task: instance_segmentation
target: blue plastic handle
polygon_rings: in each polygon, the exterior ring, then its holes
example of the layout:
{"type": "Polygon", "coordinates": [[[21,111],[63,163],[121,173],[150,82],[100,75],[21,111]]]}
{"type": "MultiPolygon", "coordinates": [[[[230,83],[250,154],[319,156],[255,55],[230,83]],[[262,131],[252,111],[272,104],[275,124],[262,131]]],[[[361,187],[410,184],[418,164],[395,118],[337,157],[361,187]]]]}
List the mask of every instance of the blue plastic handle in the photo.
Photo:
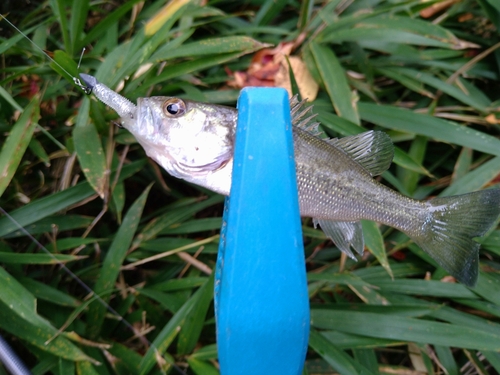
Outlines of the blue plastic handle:
{"type": "Polygon", "coordinates": [[[286,90],[274,88],[249,88],[242,91],[238,103],[238,118],[231,192],[225,203],[215,282],[215,306],[217,326],[217,340],[221,375],[263,375],[267,374],[298,375],[302,373],[309,336],[309,306],[293,150],[292,130],[288,97],[286,90]]]}

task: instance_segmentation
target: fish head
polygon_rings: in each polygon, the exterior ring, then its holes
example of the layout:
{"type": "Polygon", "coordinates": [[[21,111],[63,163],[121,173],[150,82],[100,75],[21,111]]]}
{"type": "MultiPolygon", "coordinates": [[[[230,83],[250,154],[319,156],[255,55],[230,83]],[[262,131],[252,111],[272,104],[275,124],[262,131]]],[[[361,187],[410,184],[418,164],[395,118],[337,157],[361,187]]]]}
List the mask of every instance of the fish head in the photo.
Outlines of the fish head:
{"type": "Polygon", "coordinates": [[[173,97],[151,97],[138,99],[137,106],[127,99],[100,82],[93,76],[81,73],[80,77],[84,84],[79,85],[95,95],[98,99],[115,110],[121,117],[120,124],[131,132],[144,149],[146,153],[163,167],[169,174],[225,195],[229,195],[231,180],[234,139],[237,117],[237,110],[229,107],[185,100],[173,97]]]}
{"type": "Polygon", "coordinates": [[[137,110],[134,123],[129,126],[125,125],[143,147],[148,155],[161,165],[169,174],[223,194],[229,194],[235,131],[237,116],[237,111],[233,108],[186,100],[175,97],[150,97],[137,99],[137,110]]]}

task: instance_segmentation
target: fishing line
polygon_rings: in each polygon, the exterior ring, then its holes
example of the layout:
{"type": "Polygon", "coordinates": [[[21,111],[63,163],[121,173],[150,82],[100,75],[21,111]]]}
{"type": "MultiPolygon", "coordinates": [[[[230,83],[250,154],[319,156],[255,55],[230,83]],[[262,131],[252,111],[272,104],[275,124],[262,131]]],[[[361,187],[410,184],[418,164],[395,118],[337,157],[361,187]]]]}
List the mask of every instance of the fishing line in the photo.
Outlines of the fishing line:
{"type": "MultiPolygon", "coordinates": [[[[64,271],[69,275],[88,293],[96,296],[97,300],[107,308],[111,313],[119,318],[130,329],[135,333],[131,324],[129,323],[121,316],[108,304],[101,298],[75,274],[61,262],[58,262],[54,255],[49,251],[33,236],[8,213],[0,206],[0,212],[2,213],[24,234],[43,251],[55,260],[64,271]]],[[[75,78],[53,59],[40,47],[35,43],[25,34],[0,13],[0,16],[11,26],[29,41],[49,59],[57,65],[71,77],[75,78]]],[[[83,55],[84,49],[81,54],[83,55]]]]}
{"type": "MultiPolygon", "coordinates": [[[[132,324],[130,323],[97,294],[71,270],[63,263],[57,260],[57,258],[13,217],[0,206],[0,212],[4,215],[27,237],[41,250],[48,255],[74,280],[91,296],[95,297],[98,302],[102,305],[131,331],[134,335],[138,335],[132,324]]],[[[87,95],[91,93],[91,90],[86,85],[82,84],[79,78],[73,76],[56,61],[52,58],[40,47],[18,28],[13,24],[4,16],[0,13],[0,17],[8,23],[12,27],[31,43],[51,61],[62,69],[69,76],[73,78],[73,82],[84,91],[87,95]]],[[[169,363],[179,374],[186,375],[186,372],[174,363],[169,363]]],[[[142,336],[146,341],[150,347],[156,347],[144,336],[142,336]]],[[[79,68],[85,49],[84,47],[78,65],[79,68]]]]}
{"type": "MultiPolygon", "coordinates": [[[[62,66],[49,55],[39,46],[24,33],[12,23],[4,16],[0,13],[0,17],[4,20],[13,28],[31,43],[37,50],[41,52],[52,62],[62,69],[67,75],[71,77],[74,83],[83,90],[85,94],[90,95],[91,91],[86,85],[82,84],[79,78],[72,75],[62,66]]],[[[84,53],[85,49],[82,52],[82,58],[84,53]]],[[[81,57],[80,60],[81,62],[81,57]]]]}
{"type": "MultiPolygon", "coordinates": [[[[62,269],[86,291],[90,296],[94,296],[105,308],[121,322],[135,335],[138,335],[132,324],[130,323],[97,294],[73,272],[61,262],[42,244],[30,233],[12,216],[0,206],[0,212],[4,215],[26,236],[41,250],[50,256],[62,269]]],[[[187,375],[184,371],[175,364],[171,364],[180,374],[187,375]]],[[[154,345],[144,336],[142,336],[152,348],[154,345]]]]}
{"type": "Polygon", "coordinates": [[[75,274],[67,267],[63,263],[58,261],[56,257],[30,233],[7,212],[0,205],[0,212],[6,216],[16,227],[34,243],[37,247],[48,255],[69,275],[88,293],[93,296],[114,315],[120,319],[125,325],[135,333],[133,330],[133,326],[128,322],[117,312],[98,295],[75,274]]]}

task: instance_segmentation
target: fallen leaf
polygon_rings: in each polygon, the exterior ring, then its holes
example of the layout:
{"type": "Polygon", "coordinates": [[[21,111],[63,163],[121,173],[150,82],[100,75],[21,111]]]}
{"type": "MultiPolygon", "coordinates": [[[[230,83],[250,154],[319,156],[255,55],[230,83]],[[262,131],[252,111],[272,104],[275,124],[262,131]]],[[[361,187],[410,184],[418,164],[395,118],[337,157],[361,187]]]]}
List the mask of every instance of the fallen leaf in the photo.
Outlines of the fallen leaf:
{"type": "Polygon", "coordinates": [[[280,43],[277,47],[264,49],[255,53],[249,67],[245,72],[239,71],[232,73],[233,79],[227,83],[230,87],[241,88],[250,86],[263,87],[280,87],[284,88],[288,91],[290,96],[292,96],[288,62],[286,56],[290,62],[301,96],[311,101],[316,98],[319,87],[310,74],[305,64],[299,56],[291,56],[292,51],[298,44],[290,41],[286,43],[280,43]]]}
{"type": "MultiPolygon", "coordinates": [[[[302,98],[312,102],[316,98],[319,88],[319,86],[309,72],[305,64],[299,56],[290,56],[289,61],[302,98]]],[[[280,68],[275,78],[276,86],[285,88],[288,92],[290,96],[292,96],[291,81],[289,71],[289,67],[285,59],[281,64],[280,68]]]]}

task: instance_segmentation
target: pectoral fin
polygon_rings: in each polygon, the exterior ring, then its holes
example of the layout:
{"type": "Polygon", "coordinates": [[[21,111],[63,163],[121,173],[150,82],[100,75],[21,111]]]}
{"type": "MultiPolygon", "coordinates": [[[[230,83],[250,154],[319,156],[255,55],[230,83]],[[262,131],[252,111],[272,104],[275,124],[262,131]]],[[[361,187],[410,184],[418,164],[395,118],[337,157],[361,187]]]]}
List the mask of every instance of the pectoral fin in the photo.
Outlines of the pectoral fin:
{"type": "Polygon", "coordinates": [[[327,220],[317,219],[312,219],[315,226],[319,224],[324,233],[331,239],[340,250],[348,255],[351,259],[357,260],[350,248],[352,248],[361,255],[363,254],[364,246],[364,241],[361,223],[359,222],[344,222],[327,220]]]}

